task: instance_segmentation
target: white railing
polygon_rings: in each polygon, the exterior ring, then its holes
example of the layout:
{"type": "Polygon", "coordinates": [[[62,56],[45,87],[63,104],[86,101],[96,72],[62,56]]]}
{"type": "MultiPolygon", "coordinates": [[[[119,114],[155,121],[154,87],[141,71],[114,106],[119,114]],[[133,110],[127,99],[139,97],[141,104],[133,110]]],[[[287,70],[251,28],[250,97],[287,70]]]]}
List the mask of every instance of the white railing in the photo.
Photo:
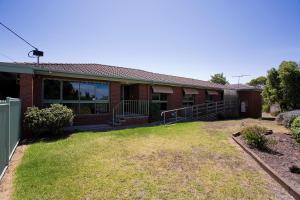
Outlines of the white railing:
{"type": "Polygon", "coordinates": [[[216,102],[211,102],[180,108],[176,109],[168,110],[161,112],[161,116],[162,118],[163,124],[179,122],[177,121],[195,120],[193,119],[207,118],[212,115],[216,115],[220,113],[224,114],[224,115],[235,112],[236,109],[237,111],[237,102],[231,102],[220,101],[216,102]]]}
{"type": "Polygon", "coordinates": [[[122,100],[113,109],[113,125],[114,125],[119,122],[119,119],[123,117],[128,117],[145,116],[149,116],[149,101],[147,100],[122,100]]]}

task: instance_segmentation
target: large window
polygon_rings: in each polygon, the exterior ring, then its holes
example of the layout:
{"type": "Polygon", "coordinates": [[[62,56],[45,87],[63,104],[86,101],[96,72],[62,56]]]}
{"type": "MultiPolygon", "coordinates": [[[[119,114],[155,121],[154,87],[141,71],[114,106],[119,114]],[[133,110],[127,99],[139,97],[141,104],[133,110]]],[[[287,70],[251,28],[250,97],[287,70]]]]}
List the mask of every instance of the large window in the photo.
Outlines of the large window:
{"type": "Polygon", "coordinates": [[[183,106],[190,106],[194,105],[195,99],[195,95],[191,94],[184,94],[183,99],[183,106]]]}
{"type": "Polygon", "coordinates": [[[106,83],[79,82],[73,81],[67,81],[57,80],[45,79],[43,83],[43,102],[45,106],[55,103],[59,103],[64,105],[72,109],[75,114],[96,114],[107,113],[109,110],[109,85],[106,83]]]}
{"type": "Polygon", "coordinates": [[[153,93],[152,96],[152,103],[160,104],[159,105],[161,111],[166,110],[167,110],[167,94],[161,93],[153,93]]]}
{"type": "Polygon", "coordinates": [[[57,80],[44,80],[44,99],[59,100],[60,98],[60,86],[61,82],[57,80]]]}

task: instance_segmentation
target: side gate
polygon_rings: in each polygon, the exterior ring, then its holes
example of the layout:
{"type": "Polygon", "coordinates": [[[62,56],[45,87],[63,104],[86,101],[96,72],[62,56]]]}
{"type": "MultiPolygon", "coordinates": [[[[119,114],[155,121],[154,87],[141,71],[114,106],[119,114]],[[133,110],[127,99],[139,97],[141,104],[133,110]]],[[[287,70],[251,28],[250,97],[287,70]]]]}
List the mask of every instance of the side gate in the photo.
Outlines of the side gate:
{"type": "Polygon", "coordinates": [[[10,98],[5,99],[7,100],[0,100],[0,181],[7,167],[8,163],[12,156],[19,142],[20,137],[21,125],[21,103],[20,99],[10,98]]]}

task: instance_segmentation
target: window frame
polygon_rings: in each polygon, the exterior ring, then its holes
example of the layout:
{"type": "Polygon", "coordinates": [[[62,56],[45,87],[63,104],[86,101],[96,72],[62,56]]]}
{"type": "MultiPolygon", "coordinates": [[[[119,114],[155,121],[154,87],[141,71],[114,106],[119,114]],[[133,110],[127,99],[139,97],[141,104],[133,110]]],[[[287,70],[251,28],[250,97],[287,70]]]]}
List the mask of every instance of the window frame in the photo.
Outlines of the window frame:
{"type": "MultiPolygon", "coordinates": [[[[109,114],[111,110],[110,107],[110,83],[108,82],[100,81],[102,82],[90,80],[80,80],[68,79],[48,78],[43,78],[42,81],[42,98],[41,96],[43,106],[46,104],[52,104],[56,103],[61,104],[78,104],[78,113],[74,114],[80,116],[89,115],[104,115],[109,114]],[[108,85],[108,96],[107,100],[97,100],[96,97],[92,100],[81,100],[80,97],[80,87],[81,83],[104,84],[108,85]],[[52,80],[59,81],[60,83],[60,98],[58,99],[45,99],[44,96],[45,89],[44,86],[44,81],[47,80],[52,80]],[[64,100],[63,97],[63,83],[64,81],[75,82],[79,83],[79,99],[77,100],[64,100]],[[106,104],[107,108],[107,112],[102,113],[80,114],[80,104],[84,104],[87,103],[93,103],[95,107],[95,112],[96,110],[96,104],[106,104]]],[[[94,89],[95,91],[95,97],[96,95],[96,85],[94,89]]]]}
{"type": "Polygon", "coordinates": [[[195,105],[195,94],[184,94],[186,93],[183,94],[182,105],[186,107],[189,106],[195,105]],[[187,95],[191,97],[193,98],[191,99],[184,98],[187,96],[187,95]]]}
{"type": "MultiPolygon", "coordinates": [[[[168,94],[164,93],[152,93],[151,97],[151,101],[152,103],[161,104],[166,104],[167,109],[168,107],[168,94]],[[153,100],[152,97],[153,99],[153,94],[158,95],[158,100],[153,100]],[[166,95],[166,100],[161,100],[161,94],[166,95]]],[[[160,111],[162,111],[161,106],[160,104],[160,111]]]]}

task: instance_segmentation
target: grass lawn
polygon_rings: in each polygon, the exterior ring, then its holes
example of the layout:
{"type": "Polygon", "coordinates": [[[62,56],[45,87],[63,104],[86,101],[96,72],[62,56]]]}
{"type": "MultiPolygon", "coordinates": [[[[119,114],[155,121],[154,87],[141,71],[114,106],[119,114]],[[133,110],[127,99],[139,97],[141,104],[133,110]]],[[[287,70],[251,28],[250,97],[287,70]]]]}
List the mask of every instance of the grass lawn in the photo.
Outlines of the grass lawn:
{"type": "Polygon", "coordinates": [[[273,199],[273,193],[268,189],[266,181],[258,171],[246,162],[240,152],[230,141],[229,137],[232,131],[240,127],[239,122],[234,126],[230,126],[200,122],[184,123],[168,126],[147,127],[97,133],[85,132],[74,134],[67,138],[56,141],[35,143],[30,145],[25,153],[22,162],[17,168],[14,180],[14,199],[225,199],[273,199]]]}

